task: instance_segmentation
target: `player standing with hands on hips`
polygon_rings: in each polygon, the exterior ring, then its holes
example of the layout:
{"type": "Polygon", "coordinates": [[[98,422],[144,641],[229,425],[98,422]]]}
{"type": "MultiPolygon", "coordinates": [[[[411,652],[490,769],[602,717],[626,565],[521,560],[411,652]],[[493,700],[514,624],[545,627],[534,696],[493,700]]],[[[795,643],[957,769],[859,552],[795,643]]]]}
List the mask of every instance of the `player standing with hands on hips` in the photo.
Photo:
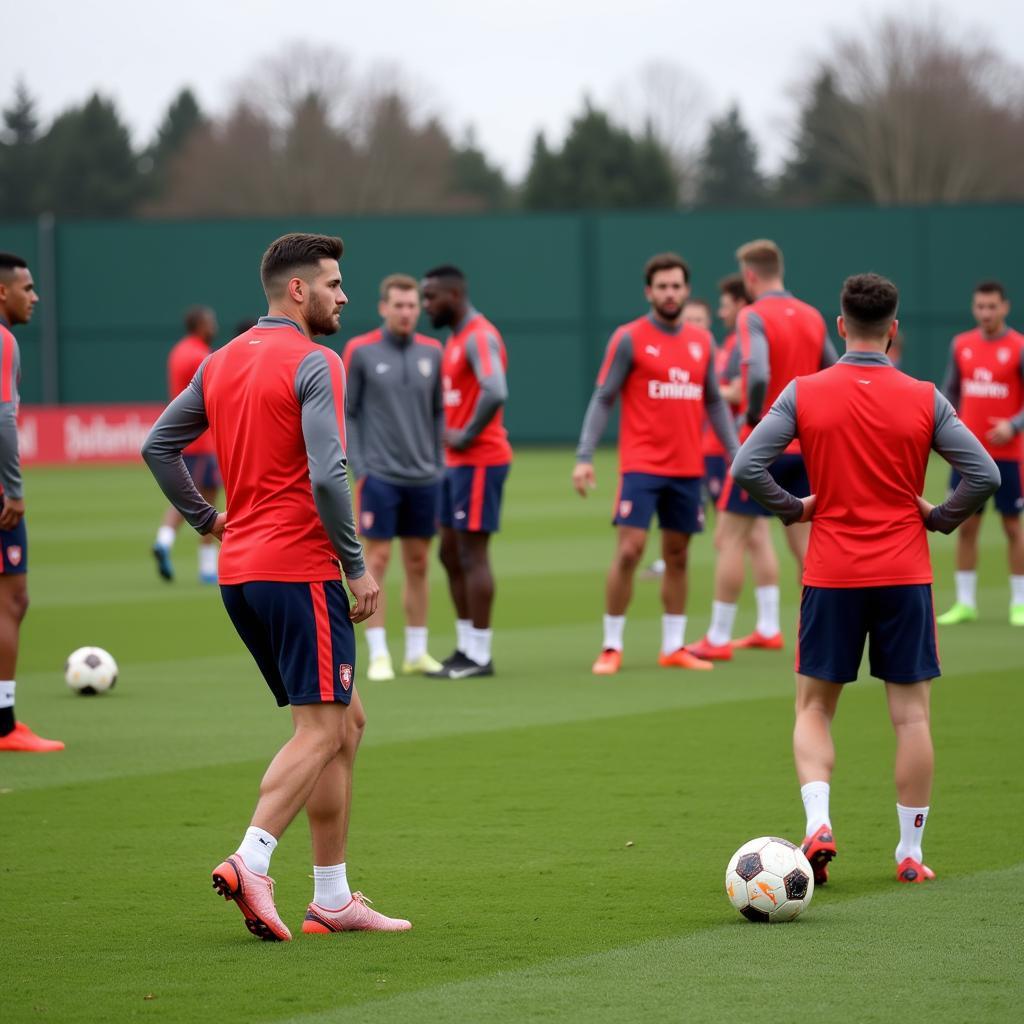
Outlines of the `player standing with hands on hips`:
{"type": "Polygon", "coordinates": [[[213,870],[213,888],[238,905],[251,932],[266,940],[289,940],[292,934],[277,913],[268,871],[272,853],[289,823],[305,807],[312,838],[315,891],[301,930],[312,933],[408,930],[410,922],[385,917],[368,907],[362,894],[349,890],[345,857],[354,761],[366,720],[354,683],[356,653],[353,623],[366,620],[377,608],[380,588],[365,568],[355,528],[346,469],[344,410],[345,378],[341,357],[312,338],[336,333],[346,298],[341,286],[341,239],[321,235],[291,234],[277,239],[262,256],[261,279],[270,305],[267,317],[203,361],[189,387],[168,406],[144,443],[143,456],[169,500],[195,530],[223,538],[219,568],[222,598],[233,624],[258,665],[279,706],[291,706],[294,733],[265,771],[254,816],[238,850],[213,870]],[[219,513],[201,498],[180,453],[208,427],[211,432],[225,483],[227,513],[219,513]],[[342,572],[356,601],[351,609],[342,582],[342,572]]]}
{"type": "Polygon", "coordinates": [[[797,662],[794,756],[808,822],[803,848],[814,869],[815,884],[825,884],[836,850],[829,810],[830,781],[835,757],[830,727],[844,684],[856,680],[867,638],[871,675],[885,682],[890,716],[896,735],[895,778],[900,838],[895,854],[898,881],[920,883],[935,877],[923,861],[922,840],[929,809],[934,767],[929,708],[931,680],[940,675],[931,587],[933,578],[926,531],[953,532],[999,487],[999,469],[933,383],[919,381],[895,370],[885,354],[898,329],[896,286],[875,273],[848,277],[842,291],[838,329],[847,346],[846,354],[832,368],[791,381],[740,449],[731,469],[736,482],[785,523],[811,522],[809,544],[804,565],[797,662]],[[768,470],[776,458],[797,437],[800,441],[812,489],[803,500],[782,489],[768,470]],[[946,502],[934,508],[922,498],[929,453],[934,449],[961,473],[961,481],[946,502]]]}

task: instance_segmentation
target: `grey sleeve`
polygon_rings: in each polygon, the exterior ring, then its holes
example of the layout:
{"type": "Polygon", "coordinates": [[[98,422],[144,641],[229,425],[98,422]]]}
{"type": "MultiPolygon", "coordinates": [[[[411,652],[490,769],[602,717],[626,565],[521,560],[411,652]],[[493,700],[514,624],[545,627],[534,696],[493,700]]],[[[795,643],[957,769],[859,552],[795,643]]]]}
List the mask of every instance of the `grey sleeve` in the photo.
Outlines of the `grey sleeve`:
{"type": "Polygon", "coordinates": [[[747,382],[746,386],[747,409],[746,414],[748,423],[754,425],[760,420],[770,378],[769,348],[763,321],[757,312],[749,311],[746,316],[746,325],[749,335],[749,346],[747,360],[747,382]]]}
{"type": "Polygon", "coordinates": [[[933,508],[926,521],[928,530],[949,534],[973,514],[999,487],[1001,480],[999,469],[977,438],[960,420],[950,402],[936,388],[935,395],[935,416],[932,447],[960,473],[962,478],[954,492],[941,504],[933,508]]]}
{"type": "Polygon", "coordinates": [[[468,424],[460,434],[459,448],[468,446],[479,434],[506,402],[508,395],[507,383],[497,338],[491,332],[481,336],[477,335],[478,344],[467,343],[466,356],[476,375],[481,391],[468,424]],[[488,374],[484,372],[480,345],[487,345],[490,367],[488,374]]]}
{"type": "Polygon", "coordinates": [[[361,418],[364,377],[360,350],[355,350],[348,362],[346,377],[346,411],[347,457],[348,464],[357,480],[365,474],[361,464],[362,447],[361,440],[361,418]]]}
{"type": "Polygon", "coordinates": [[[217,510],[207,503],[198,490],[184,463],[182,451],[209,427],[203,396],[202,379],[207,360],[204,360],[189,384],[166,408],[152,428],[142,447],[142,456],[166,497],[192,527],[202,534],[209,532],[217,516],[217,510]]]}
{"type": "Polygon", "coordinates": [[[704,402],[706,415],[714,432],[725,448],[730,461],[735,457],[738,447],[738,438],[729,407],[721,395],[712,359],[707,368],[704,389],[704,402]]]}
{"type": "Polygon", "coordinates": [[[951,344],[948,364],[941,388],[941,392],[955,409],[959,408],[961,393],[961,377],[957,360],[955,356],[955,340],[951,344]]]}
{"type": "Polygon", "coordinates": [[[741,376],[742,372],[740,352],[739,344],[735,344],[730,352],[725,369],[724,374],[728,381],[733,381],[741,376]]]}
{"type": "Polygon", "coordinates": [[[758,502],[781,519],[786,526],[798,521],[803,513],[803,502],[779,486],[767,470],[797,435],[796,402],[796,382],[792,380],[782,392],[770,410],[740,447],[731,469],[734,480],[758,502]]]}
{"type": "Polygon", "coordinates": [[[441,370],[441,357],[439,353],[435,382],[433,407],[434,419],[434,440],[435,462],[439,473],[443,473],[445,468],[444,446],[445,426],[443,377],[441,370]]]}
{"type": "Polygon", "coordinates": [[[9,385],[9,400],[0,402],[0,482],[5,496],[15,500],[24,498],[20,465],[19,446],[17,428],[17,416],[19,400],[18,391],[18,384],[20,377],[20,350],[16,341],[12,341],[13,351],[9,385]]]}
{"type": "MultiPolygon", "coordinates": [[[[1024,431],[1024,407],[1016,415],[1012,417],[1010,421],[1014,429],[1018,433],[1024,431]]],[[[1020,372],[1023,383],[1024,381],[1024,353],[1020,361],[1020,372]]]]}
{"type": "Polygon", "coordinates": [[[830,367],[838,361],[839,356],[830,336],[826,332],[821,357],[820,365],[819,369],[825,369],[830,367]]]}
{"type": "Polygon", "coordinates": [[[599,380],[586,411],[576,452],[576,461],[590,463],[606,427],[611,409],[632,368],[633,358],[632,340],[629,334],[623,333],[609,343],[615,347],[611,363],[603,377],[599,380]]]}
{"type": "Polygon", "coordinates": [[[346,578],[357,579],[366,573],[362,548],[356,533],[351,495],[346,468],[346,456],[341,436],[342,426],[339,422],[329,360],[336,360],[343,376],[344,369],[339,356],[331,350],[320,348],[306,356],[299,365],[295,378],[295,393],[301,408],[301,423],[307,456],[312,494],[319,517],[338,557],[346,578]]]}

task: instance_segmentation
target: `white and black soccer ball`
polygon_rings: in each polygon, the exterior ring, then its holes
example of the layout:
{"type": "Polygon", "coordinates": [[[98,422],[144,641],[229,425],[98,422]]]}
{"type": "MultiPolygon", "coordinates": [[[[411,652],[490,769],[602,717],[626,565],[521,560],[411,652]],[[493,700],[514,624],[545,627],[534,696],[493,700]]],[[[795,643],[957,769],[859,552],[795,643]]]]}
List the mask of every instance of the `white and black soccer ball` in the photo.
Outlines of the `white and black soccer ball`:
{"type": "Polygon", "coordinates": [[[748,841],[737,850],[728,864],[725,880],[726,893],[733,906],[750,921],[766,923],[779,923],[792,920],[804,911],[811,901],[814,889],[813,871],[801,849],[787,840],[774,837],[762,837],[748,841]]]}
{"type": "Polygon", "coordinates": [[[65,679],[69,687],[78,694],[89,696],[103,693],[113,688],[118,678],[118,667],[114,658],[103,648],[87,646],[73,651],[68,657],[65,664],[65,679]]]}

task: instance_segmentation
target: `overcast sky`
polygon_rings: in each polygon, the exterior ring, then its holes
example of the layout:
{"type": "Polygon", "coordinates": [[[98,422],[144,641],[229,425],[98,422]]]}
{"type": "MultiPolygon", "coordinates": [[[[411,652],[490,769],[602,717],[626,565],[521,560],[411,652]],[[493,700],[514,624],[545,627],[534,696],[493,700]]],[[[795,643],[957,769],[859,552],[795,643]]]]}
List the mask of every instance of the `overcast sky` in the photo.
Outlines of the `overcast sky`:
{"type": "Polygon", "coordinates": [[[348,55],[358,73],[382,62],[396,62],[455,134],[472,125],[484,150],[516,179],[525,171],[535,131],[542,128],[551,142],[558,142],[586,94],[604,106],[613,104],[647,61],[671,61],[684,67],[704,86],[708,115],[737,100],[771,167],[784,154],[793,83],[837,31],[854,31],[863,21],[897,10],[932,11],[959,29],[978,29],[1018,59],[1024,49],[1024,2],[1020,0],[972,0],[968,5],[941,0],[925,4],[895,0],[620,0],[360,0],[356,2],[286,3],[263,0],[95,0],[86,4],[66,0],[6,1],[4,58],[0,65],[0,97],[6,103],[19,76],[39,101],[44,120],[96,89],[115,99],[138,144],[148,141],[172,97],[184,85],[192,85],[205,109],[220,113],[237,96],[239,84],[267,53],[292,40],[335,47],[348,55]]]}

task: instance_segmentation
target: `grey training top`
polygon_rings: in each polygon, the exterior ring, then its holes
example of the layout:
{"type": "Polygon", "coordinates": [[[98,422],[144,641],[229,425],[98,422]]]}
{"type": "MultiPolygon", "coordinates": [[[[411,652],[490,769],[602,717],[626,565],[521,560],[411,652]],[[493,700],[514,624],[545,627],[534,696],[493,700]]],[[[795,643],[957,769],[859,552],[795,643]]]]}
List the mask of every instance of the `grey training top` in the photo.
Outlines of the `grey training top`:
{"type": "Polygon", "coordinates": [[[346,401],[349,463],[357,479],[369,475],[397,484],[427,485],[437,480],[444,471],[443,450],[444,414],[441,368],[442,350],[440,344],[420,335],[400,336],[382,328],[363,338],[350,342],[345,354],[347,373],[346,401]]]}
{"type": "MultiPolygon", "coordinates": [[[[592,463],[595,450],[605,430],[612,407],[633,368],[634,358],[633,339],[627,330],[619,334],[619,340],[610,366],[603,382],[597,385],[587,408],[576,452],[576,462],[592,463]]],[[[728,404],[721,396],[714,366],[714,354],[712,350],[703,384],[703,399],[707,418],[731,459],[737,451],[738,439],[728,404]]],[[[674,338],[682,328],[672,329],[651,316],[651,322],[666,334],[674,338]]]]}
{"type": "Polygon", "coordinates": [[[23,488],[20,465],[17,419],[19,400],[18,387],[20,383],[20,349],[5,320],[0,317],[0,325],[8,331],[13,348],[9,382],[9,398],[0,402],[0,481],[4,496],[13,499],[23,499],[23,488]]]}
{"type": "MultiPolygon", "coordinates": [[[[955,355],[956,339],[950,345],[950,356],[942,386],[943,393],[955,409],[959,410],[961,395],[962,380],[959,366],[955,355]]],[[[1024,407],[1009,419],[1014,430],[1018,433],[1024,431],[1024,407]]],[[[982,338],[984,344],[997,344],[1005,338],[1007,332],[1005,331],[996,338],[982,338]]],[[[1022,381],[1024,381],[1024,359],[1021,359],[1019,368],[1022,381]]]]}
{"type": "MultiPolygon", "coordinates": [[[[961,482],[947,500],[933,509],[925,523],[929,530],[948,534],[974,513],[1000,485],[999,469],[976,437],[959,419],[947,399],[936,388],[932,448],[955,467],[962,475],[961,482]]],[[[803,512],[803,502],[779,486],[767,470],[797,435],[797,389],[795,379],[785,389],[739,450],[732,466],[733,479],[758,502],[788,525],[798,522],[803,512]]],[[[871,352],[848,352],[839,362],[856,365],[892,365],[884,354],[871,352]]]]}
{"type": "MultiPolygon", "coordinates": [[[[334,352],[317,345],[299,364],[294,379],[295,395],[301,409],[301,427],[305,446],[312,494],[319,517],[347,578],[356,579],[365,574],[362,548],[356,534],[344,450],[336,410],[329,359],[341,360],[334,352]]],[[[209,533],[218,512],[201,497],[182,459],[182,451],[209,427],[203,395],[203,372],[213,355],[204,360],[188,387],[167,406],[143,444],[142,455],[168,500],[199,533],[209,533]]],[[[262,329],[287,326],[301,331],[297,323],[283,317],[261,317],[256,326],[262,329]]]]}

